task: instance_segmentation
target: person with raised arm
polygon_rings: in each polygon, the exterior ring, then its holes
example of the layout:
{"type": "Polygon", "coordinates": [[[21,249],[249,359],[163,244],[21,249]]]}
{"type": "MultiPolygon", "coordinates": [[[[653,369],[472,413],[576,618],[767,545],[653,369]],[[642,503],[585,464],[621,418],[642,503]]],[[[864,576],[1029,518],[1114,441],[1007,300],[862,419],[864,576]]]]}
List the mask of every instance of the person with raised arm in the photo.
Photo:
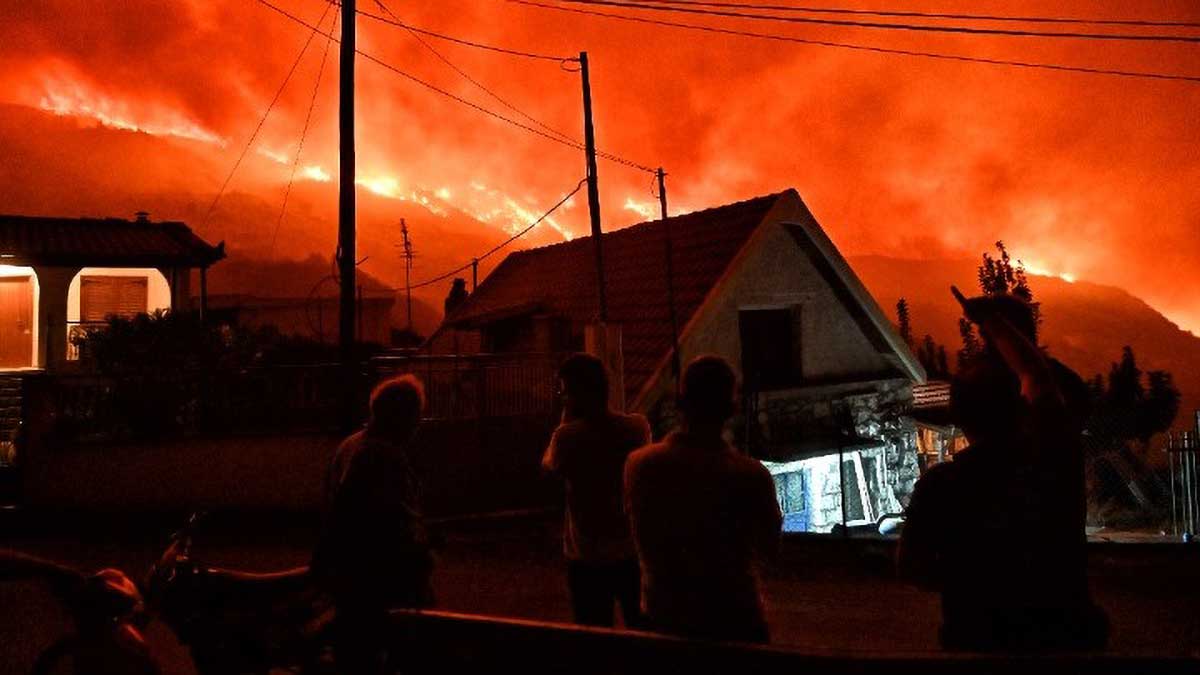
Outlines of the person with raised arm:
{"type": "Polygon", "coordinates": [[[1103,648],[1108,636],[1107,618],[1091,599],[1086,572],[1085,498],[1082,429],[1087,413],[1087,387],[1074,372],[1045,353],[1035,342],[1036,321],[1030,304],[1010,294],[968,298],[952,287],[967,319],[978,325],[986,344],[983,353],[956,373],[951,390],[951,415],[970,441],[968,446],[950,461],[931,468],[918,482],[908,506],[897,558],[900,574],[920,586],[941,593],[943,618],[940,640],[947,650],[1008,651],[1103,648]]]}

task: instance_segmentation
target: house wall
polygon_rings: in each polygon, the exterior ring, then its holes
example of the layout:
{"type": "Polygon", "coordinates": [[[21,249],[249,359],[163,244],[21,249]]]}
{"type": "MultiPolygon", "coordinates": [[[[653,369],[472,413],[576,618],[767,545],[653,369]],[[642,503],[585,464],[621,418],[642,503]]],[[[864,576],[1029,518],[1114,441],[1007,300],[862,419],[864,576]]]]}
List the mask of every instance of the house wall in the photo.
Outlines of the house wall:
{"type": "MultiPolygon", "coordinates": [[[[812,222],[812,215],[798,202],[776,206],[728,273],[685,332],[680,351],[684,362],[703,354],[718,354],[728,359],[741,376],[741,342],[737,317],[740,309],[800,306],[800,387],[760,394],[757,424],[768,436],[772,429],[835,428],[844,420],[850,420],[857,435],[880,441],[881,488],[877,514],[900,511],[907,503],[918,475],[915,424],[904,414],[911,397],[911,380],[879,352],[806,253],[781,223],[786,222],[812,222]]],[[[656,420],[656,435],[661,435],[674,421],[671,380],[665,373],[640,400],[638,410],[656,420]]],[[[733,427],[744,427],[745,420],[735,420],[733,427]]]]}
{"type": "Polygon", "coordinates": [[[896,511],[881,494],[886,478],[883,461],[884,448],[870,448],[822,455],[784,463],[764,462],[773,477],[784,518],[783,531],[788,532],[828,533],[843,522],[843,495],[856,492],[855,499],[847,503],[846,524],[851,525],[877,522],[879,516],[896,511]],[[862,508],[860,513],[851,513],[850,503],[859,503],[862,508]],[[839,459],[844,467],[839,469],[839,459]]]}
{"type": "Polygon", "coordinates": [[[762,307],[800,307],[801,378],[805,381],[873,379],[895,370],[890,362],[878,352],[808,257],[781,224],[773,223],[763,227],[749,245],[744,258],[715,298],[698,314],[680,349],[685,362],[701,354],[717,354],[727,357],[740,372],[741,344],[738,325],[739,309],[762,307]]]}
{"type": "Polygon", "coordinates": [[[39,339],[37,345],[37,366],[49,370],[57,368],[67,359],[67,343],[66,318],[69,313],[68,293],[72,281],[81,268],[76,267],[49,267],[35,266],[39,288],[37,312],[39,339]]]}
{"type": "MultiPolygon", "coordinates": [[[[876,516],[898,512],[906,507],[919,474],[918,450],[916,424],[905,413],[911,401],[911,385],[905,379],[890,379],[874,382],[765,393],[761,396],[758,423],[767,442],[788,440],[783,438],[790,430],[803,429],[836,428],[843,419],[853,425],[853,432],[862,438],[873,439],[879,443],[876,453],[882,461],[878,495],[875,505],[876,516]]],[[[836,454],[836,448],[829,448],[830,454],[836,454]]]]}

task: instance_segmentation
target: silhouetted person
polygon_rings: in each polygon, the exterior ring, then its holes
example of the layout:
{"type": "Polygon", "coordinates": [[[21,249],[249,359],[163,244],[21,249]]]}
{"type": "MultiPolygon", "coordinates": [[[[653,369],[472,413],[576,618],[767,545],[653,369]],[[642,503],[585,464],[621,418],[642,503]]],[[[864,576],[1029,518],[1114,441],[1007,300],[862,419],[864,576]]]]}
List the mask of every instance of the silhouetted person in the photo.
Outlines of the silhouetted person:
{"type": "Polygon", "coordinates": [[[578,354],[568,358],[560,368],[559,377],[564,406],[562,424],[555,430],[542,461],[543,467],[561,476],[565,482],[566,500],[564,531],[564,553],[567,560],[568,585],[575,621],[584,625],[613,626],[615,605],[619,604],[626,627],[640,627],[639,595],[640,591],[639,569],[624,508],[622,481],[625,462],[630,454],[650,441],[649,425],[643,416],[612,411],[608,406],[609,383],[605,367],[598,358],[587,354],[578,354]]]}
{"type": "Polygon", "coordinates": [[[469,293],[466,289],[464,278],[455,278],[452,283],[452,287],[448,295],[444,301],[444,312],[447,317],[469,297],[469,293]]]}
{"type": "Polygon", "coordinates": [[[1081,432],[1087,409],[1085,386],[1077,375],[1039,350],[1034,340],[1035,323],[1029,306],[1017,297],[997,296],[966,299],[954,289],[968,319],[978,324],[987,344],[983,354],[954,378],[951,393],[952,415],[971,444],[948,462],[933,467],[919,480],[909,505],[898,554],[900,573],[924,587],[942,592],[942,644],[948,649],[987,650],[1084,649],[1102,647],[1107,639],[1107,620],[1091,600],[1086,575],[1085,495],[1081,432]]]}
{"type": "Polygon", "coordinates": [[[335,651],[341,673],[380,673],[386,648],[386,609],[396,607],[427,607],[433,603],[430,582],[432,560],[422,516],[417,485],[408,456],[408,447],[418,425],[424,402],[423,386],[415,376],[407,375],[381,382],[371,394],[369,420],[365,428],[348,437],[336,451],[328,476],[328,503],[323,531],[313,555],[312,570],[319,584],[332,595],[338,613],[335,622],[335,651]]]}
{"type": "Polygon", "coordinates": [[[659,631],[701,638],[767,642],[769,637],[759,586],[757,561],[777,548],[782,519],[773,480],[761,463],[736,451],[723,437],[724,426],[735,410],[736,378],[729,364],[719,357],[707,356],[694,360],[684,372],[679,405],[683,426],[663,441],[634,452],[625,465],[625,485],[629,515],[642,570],[642,603],[651,627],[659,631]]]}

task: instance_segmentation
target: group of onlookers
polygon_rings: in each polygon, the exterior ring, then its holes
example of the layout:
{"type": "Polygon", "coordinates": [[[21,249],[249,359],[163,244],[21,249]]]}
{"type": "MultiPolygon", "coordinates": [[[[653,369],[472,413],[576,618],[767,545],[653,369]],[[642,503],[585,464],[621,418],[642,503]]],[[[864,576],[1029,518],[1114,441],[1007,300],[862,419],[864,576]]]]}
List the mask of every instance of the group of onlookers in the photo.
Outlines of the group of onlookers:
{"type": "Polygon", "coordinates": [[[735,411],[736,381],[731,366],[719,357],[702,357],[691,363],[685,372],[677,406],[682,418],[679,429],[653,445],[646,418],[612,411],[608,404],[608,380],[602,363],[594,356],[579,354],[568,359],[560,371],[565,414],[545,453],[543,465],[564,478],[567,503],[564,530],[564,552],[568,560],[568,584],[576,620],[583,624],[612,626],[615,605],[620,605],[626,626],[698,637],[766,641],[768,634],[757,578],[756,560],[777,546],[782,519],[771,476],[761,463],[737,451],[723,436],[725,424],[735,411]]]}
{"type": "MultiPolygon", "coordinates": [[[[565,360],[558,374],[564,414],[543,456],[543,467],[564,479],[566,503],[563,539],[569,597],[577,623],[611,627],[618,607],[625,627],[706,639],[767,642],[769,635],[759,579],[759,563],[778,547],[782,519],[772,478],[764,466],[730,444],[724,431],[737,406],[735,370],[720,357],[704,356],[691,362],[682,375],[677,400],[678,428],[655,444],[645,417],[611,410],[607,372],[598,358],[580,353],[565,360]]],[[[1035,344],[1036,321],[1028,303],[1008,295],[966,299],[954,289],[967,318],[978,325],[987,345],[982,356],[954,377],[951,410],[971,445],[949,462],[932,468],[918,483],[908,506],[897,558],[902,576],[943,594],[942,644],[953,649],[1100,648],[1108,638],[1106,617],[1091,601],[1086,578],[1083,467],[1080,433],[1086,412],[1084,383],[1035,344]]],[[[325,533],[313,556],[313,569],[333,596],[339,612],[339,658],[348,672],[370,672],[388,607],[429,607],[432,563],[406,447],[419,421],[424,392],[418,379],[408,375],[382,383],[372,395],[368,425],[340,445],[331,468],[325,533]]]]}

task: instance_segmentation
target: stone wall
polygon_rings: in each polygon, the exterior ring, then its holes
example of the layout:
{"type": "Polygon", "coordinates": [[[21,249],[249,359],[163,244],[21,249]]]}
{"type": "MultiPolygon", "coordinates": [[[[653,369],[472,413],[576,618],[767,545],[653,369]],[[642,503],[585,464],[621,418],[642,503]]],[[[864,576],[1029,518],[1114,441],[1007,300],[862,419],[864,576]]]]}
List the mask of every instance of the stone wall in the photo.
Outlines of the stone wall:
{"type": "Polygon", "coordinates": [[[881,512],[898,512],[907,505],[919,473],[917,458],[917,440],[915,423],[905,413],[911,401],[911,383],[903,378],[870,382],[765,392],[760,395],[757,427],[762,435],[759,441],[768,448],[824,433],[829,435],[851,426],[857,436],[878,441],[883,461],[883,480],[885,484],[878,507],[881,512]]]}

